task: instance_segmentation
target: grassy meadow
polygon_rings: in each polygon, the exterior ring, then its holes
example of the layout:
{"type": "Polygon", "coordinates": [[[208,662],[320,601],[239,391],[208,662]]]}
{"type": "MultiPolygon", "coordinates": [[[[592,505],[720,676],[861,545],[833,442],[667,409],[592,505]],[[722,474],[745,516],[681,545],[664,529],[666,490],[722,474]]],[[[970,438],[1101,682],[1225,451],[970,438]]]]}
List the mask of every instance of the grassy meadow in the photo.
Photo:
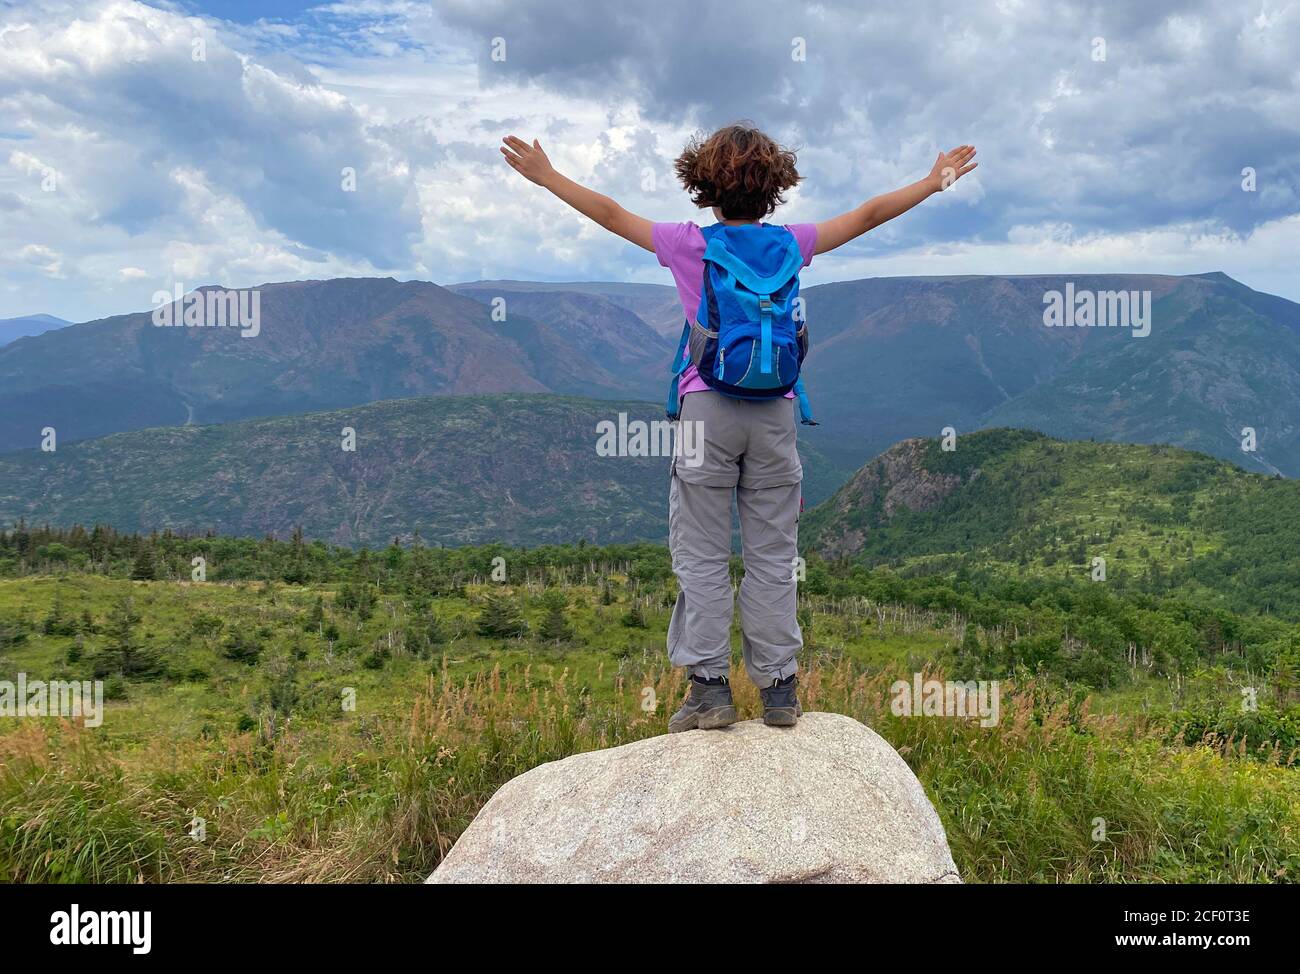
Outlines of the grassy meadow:
{"type": "MultiPolygon", "coordinates": [[[[685,689],[680,673],[668,669],[663,644],[674,589],[661,548],[563,550],[514,555],[506,581],[491,580],[493,549],[430,553],[439,570],[422,574],[415,554],[313,556],[285,543],[247,542],[244,555],[260,550],[266,579],[239,578],[234,550],[213,561],[208,582],[187,580],[190,550],[213,550],[220,538],[162,543],[144,559],[114,563],[108,555],[0,580],[0,679],[102,678],[109,698],[101,727],[57,718],[0,718],[0,879],[13,882],[415,882],[427,875],[498,786],[540,763],[661,733],[685,689]],[[299,567],[266,568],[283,555],[299,567]]],[[[1071,677],[1060,659],[1029,668],[1016,647],[1052,631],[1042,604],[1013,629],[988,617],[988,604],[944,606],[924,590],[878,572],[861,585],[826,583],[826,568],[814,565],[801,592],[803,707],[849,714],[883,734],[909,762],[940,812],[961,874],[969,882],[1268,882],[1300,879],[1300,786],[1289,697],[1263,704],[1254,728],[1230,723],[1248,653],[1207,653],[1190,662],[1125,664],[1094,687],[1071,677]],[[970,678],[971,663],[1002,680],[1002,721],[987,729],[971,719],[899,717],[890,712],[889,684],[919,671],[970,678]]],[[[737,660],[735,685],[743,718],[761,711],[737,660]]],[[[1067,654],[1088,652],[1055,635],[1067,654]]]]}

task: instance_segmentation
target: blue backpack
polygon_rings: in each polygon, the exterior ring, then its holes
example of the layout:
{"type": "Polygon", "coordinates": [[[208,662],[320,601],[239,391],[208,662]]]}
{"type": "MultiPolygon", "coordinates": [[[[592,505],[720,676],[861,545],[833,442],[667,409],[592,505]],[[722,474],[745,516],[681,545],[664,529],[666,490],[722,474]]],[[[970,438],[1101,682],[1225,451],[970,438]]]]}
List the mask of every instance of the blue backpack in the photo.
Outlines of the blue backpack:
{"type": "Polygon", "coordinates": [[[800,299],[798,274],[804,262],[797,240],[787,228],[769,225],[733,227],[717,224],[700,229],[706,242],[701,299],[695,322],[687,320],[673,364],[666,409],[669,420],[677,420],[680,411],[679,378],[692,363],[705,383],[714,390],[734,398],[754,400],[779,398],[794,390],[799,402],[802,424],[815,425],[799,371],[808,349],[808,336],[800,299]]]}

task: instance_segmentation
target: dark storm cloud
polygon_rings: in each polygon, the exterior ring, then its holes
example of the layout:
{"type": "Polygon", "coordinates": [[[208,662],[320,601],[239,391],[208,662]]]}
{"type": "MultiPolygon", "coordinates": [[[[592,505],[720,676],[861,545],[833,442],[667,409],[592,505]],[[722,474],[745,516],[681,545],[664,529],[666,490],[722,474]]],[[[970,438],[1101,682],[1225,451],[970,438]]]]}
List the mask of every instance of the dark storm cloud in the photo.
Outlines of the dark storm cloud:
{"type": "MultiPolygon", "coordinates": [[[[482,83],[530,81],[558,94],[579,94],[610,104],[635,101],[646,120],[712,127],[747,116],[787,141],[808,149],[809,192],[839,199],[885,167],[915,175],[932,161],[934,149],[970,140],[980,147],[981,218],[964,220],[965,231],[998,237],[1017,224],[1068,222],[1076,230],[1121,232],[1177,222],[1213,221],[1240,232],[1297,210],[1300,97],[1292,54],[1300,42],[1300,10],[1236,4],[1038,2],[962,5],[926,0],[904,4],[826,3],[802,6],[771,0],[740,4],[676,0],[630,5],[596,2],[532,3],[449,0],[435,4],[441,21],[476,38],[482,83]],[[818,172],[818,151],[849,155],[852,165],[818,172]],[[1242,168],[1257,172],[1258,192],[1241,191],[1242,168]],[[493,38],[505,40],[505,61],[491,59],[493,38]],[[806,45],[807,61],[791,59],[796,37],[806,45]],[[1105,44],[1105,61],[1096,59],[1097,37],[1105,44]]],[[[930,237],[939,220],[953,233],[955,209],[921,214],[905,228],[916,240],[930,237]]]]}

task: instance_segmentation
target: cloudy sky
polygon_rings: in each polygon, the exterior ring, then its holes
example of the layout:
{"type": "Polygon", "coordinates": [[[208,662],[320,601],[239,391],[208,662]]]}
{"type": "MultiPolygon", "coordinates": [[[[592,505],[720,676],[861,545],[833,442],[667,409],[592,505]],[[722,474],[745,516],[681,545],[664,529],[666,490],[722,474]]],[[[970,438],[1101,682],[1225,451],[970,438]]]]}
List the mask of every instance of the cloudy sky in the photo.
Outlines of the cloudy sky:
{"type": "Polygon", "coordinates": [[[1254,287],[1300,300],[1300,69],[1300,0],[1145,3],[1056,0],[897,3],[681,0],[626,5],[597,0],[290,2],[0,1],[0,317],[43,311],[76,320],[146,308],[158,288],[368,275],[450,282],[487,278],[670,281],[650,256],[590,226],[504,165],[495,147],[504,133],[539,138],[558,167],[653,220],[686,220],[697,215],[671,177],[671,162],[691,132],[747,116],[798,150],[803,183],[777,217],[783,222],[818,221],[924,174],[939,148],[974,142],[982,166],[947,194],[813,265],[805,282],[904,274],[1224,271],[1254,287]]]}

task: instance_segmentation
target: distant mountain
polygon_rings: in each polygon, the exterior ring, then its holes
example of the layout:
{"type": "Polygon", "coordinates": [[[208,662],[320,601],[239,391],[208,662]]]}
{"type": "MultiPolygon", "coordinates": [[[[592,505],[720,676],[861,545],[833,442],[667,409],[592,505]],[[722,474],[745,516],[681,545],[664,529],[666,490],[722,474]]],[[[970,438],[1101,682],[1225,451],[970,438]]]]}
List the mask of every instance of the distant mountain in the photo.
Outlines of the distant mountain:
{"type": "MultiPolygon", "coordinates": [[[[904,437],[935,434],[948,425],[963,433],[996,425],[1034,428],[1055,436],[1180,445],[1231,460],[1249,469],[1300,476],[1300,304],[1253,290],[1219,272],[1197,275],[1076,275],[873,278],[804,288],[813,343],[805,379],[822,427],[801,432],[839,462],[852,467],[904,437]],[[1150,335],[1136,339],[1129,328],[1047,328],[1043,322],[1045,293],[1073,291],[1150,291],[1152,319],[1150,335]],[[1242,452],[1245,426],[1256,431],[1256,450],[1242,452]]],[[[495,281],[455,286],[462,293],[563,290],[597,296],[634,312],[672,342],[680,335],[682,312],[675,288],[661,285],[495,281]]]]}
{"type": "Polygon", "coordinates": [[[1095,558],[1104,559],[1105,578],[1097,584],[1156,592],[1176,591],[1209,605],[1300,618],[1300,481],[1250,473],[1207,455],[1170,447],[1060,441],[1031,431],[994,429],[957,437],[953,451],[945,451],[940,438],[910,439],[895,445],[865,465],[827,501],[805,514],[801,524],[801,548],[829,558],[847,558],[868,565],[890,564],[908,573],[1000,573],[1004,578],[1026,580],[1038,576],[1071,577],[1082,582],[1094,581],[1095,558]]]}
{"type": "MultiPolygon", "coordinates": [[[[668,458],[597,455],[597,423],[663,419],[661,408],[642,402],[514,394],[393,400],[307,415],[209,425],[140,430],[57,447],[54,453],[26,450],[0,456],[0,523],[109,524],[125,531],[175,529],[285,538],[299,525],[307,536],[347,545],[380,545],[418,530],[424,542],[454,545],[496,541],[514,544],[589,541],[604,543],[666,539],[668,458]],[[356,452],[342,450],[344,426],[356,431],[356,452]]],[[[809,448],[802,450],[808,503],[827,497],[848,475],[809,448]]]]}
{"type": "Polygon", "coordinates": [[[451,290],[477,297],[496,293],[507,294],[514,292],[564,292],[597,296],[630,311],[671,342],[674,350],[680,336],[684,320],[682,307],[675,287],[670,285],[611,282],[587,282],[551,283],[499,280],[450,285],[451,290]]]}
{"type": "Polygon", "coordinates": [[[1088,333],[1079,353],[1023,394],[992,409],[982,417],[982,425],[1034,428],[1063,438],[1173,444],[1231,460],[1249,469],[1295,476],[1300,474],[1300,305],[1254,291],[1218,273],[1183,280],[1155,303],[1151,333],[1145,340],[1109,332],[1088,333]],[[1243,453],[1242,444],[1247,427],[1255,433],[1257,449],[1243,453]]]}
{"type": "MultiPolygon", "coordinates": [[[[1300,306],[1214,273],[1182,277],[1151,275],[883,278],[819,285],[805,290],[812,340],[805,380],[821,426],[800,432],[834,467],[850,470],[902,438],[999,426],[1032,428],[1057,436],[1171,444],[1201,450],[1255,470],[1300,476],[1300,306]],[[1113,292],[1150,294],[1150,331],[1144,338],[1130,327],[1045,327],[1045,294],[1113,292]]],[[[35,446],[44,427],[54,426],[63,443],[128,429],[284,415],[410,396],[544,392],[660,402],[682,312],[674,288],[662,285],[488,281],[443,288],[428,283],[364,279],[263,285],[261,333],[248,339],[226,329],[153,327],[146,312],[70,326],[0,348],[0,451],[35,446]]]]}
{"type": "Polygon", "coordinates": [[[937,434],[948,425],[960,432],[1010,424],[1064,437],[1166,443],[1202,450],[1257,470],[1300,475],[1300,305],[1255,291],[1221,274],[1182,277],[1158,275],[1062,275],[994,277],[883,278],[823,285],[806,289],[812,348],[806,367],[809,393],[824,425],[809,434],[827,453],[855,463],[906,437],[937,434]],[[1045,327],[1045,293],[1074,291],[1151,291],[1151,333],[1139,339],[1130,328],[1045,327]],[[1256,430],[1257,450],[1241,451],[1244,426],[1256,430]]]}
{"type": "Polygon", "coordinates": [[[261,285],[259,333],[245,337],[231,327],[155,327],[150,312],[118,316],[66,327],[0,349],[0,451],[37,445],[44,426],[54,427],[62,443],[148,426],[202,424],[304,412],[401,397],[506,392],[550,392],[606,398],[658,398],[671,350],[646,326],[615,306],[590,311],[585,327],[595,329],[601,314],[613,313],[636,340],[620,343],[618,356],[596,342],[580,341],[572,323],[557,328],[506,306],[503,319],[482,303],[427,282],[398,282],[392,279],[344,279],[261,285]]]}
{"type": "Polygon", "coordinates": [[[662,385],[666,388],[668,377],[667,369],[676,347],[632,311],[600,294],[555,289],[525,290],[472,285],[454,287],[454,291],[489,305],[500,298],[507,314],[518,313],[549,326],[575,349],[579,349],[588,358],[645,389],[656,366],[662,371],[662,385]]]}
{"type": "Polygon", "coordinates": [[[0,319],[0,346],[6,345],[22,337],[34,336],[52,330],[64,327],[72,323],[45,313],[4,319],[0,319]]]}

